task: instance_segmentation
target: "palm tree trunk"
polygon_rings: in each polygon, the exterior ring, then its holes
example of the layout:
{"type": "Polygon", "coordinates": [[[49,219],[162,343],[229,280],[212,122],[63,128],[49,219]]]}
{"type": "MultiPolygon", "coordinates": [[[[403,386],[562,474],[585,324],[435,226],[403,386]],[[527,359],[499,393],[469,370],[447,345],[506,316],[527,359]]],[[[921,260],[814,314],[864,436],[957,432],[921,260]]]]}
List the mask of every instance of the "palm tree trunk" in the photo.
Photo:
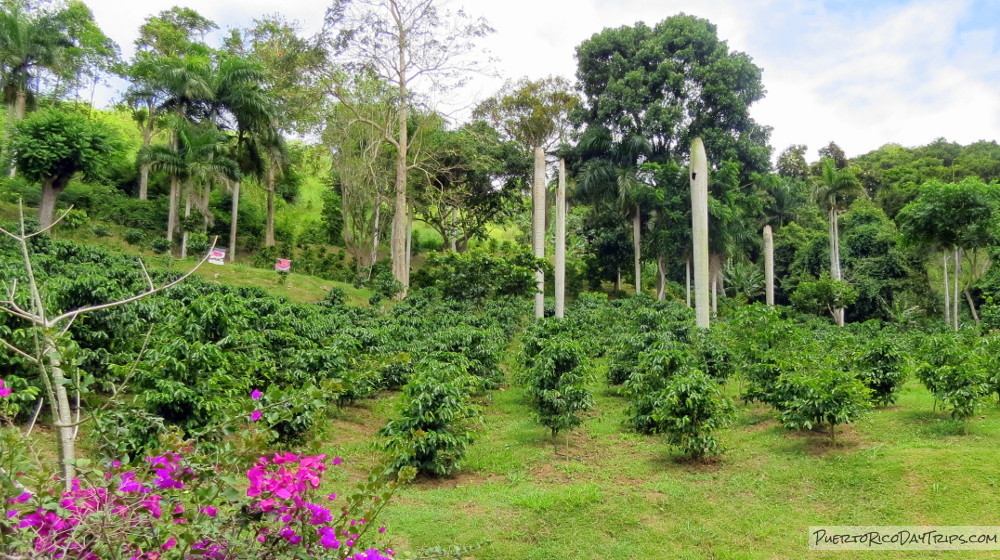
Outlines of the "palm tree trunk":
{"type": "Polygon", "coordinates": [[[186,186],[184,194],[184,207],[185,205],[184,213],[185,223],[182,229],[181,237],[180,258],[182,259],[186,258],[187,254],[188,226],[187,225],[190,214],[192,193],[190,191],[190,186],[186,186]]]}
{"type": "Polygon", "coordinates": [[[772,229],[770,225],[765,225],[763,232],[764,243],[765,271],[765,295],[766,305],[770,307],[774,307],[774,246],[772,229]]]}
{"type": "MultiPolygon", "coordinates": [[[[534,161],[532,231],[532,241],[534,258],[545,259],[545,211],[546,207],[545,192],[545,155],[543,146],[535,146],[534,151],[534,161]]],[[[544,318],[544,271],[540,268],[535,271],[536,285],[536,290],[534,305],[534,313],[536,318],[544,318]]]]}
{"type": "Polygon", "coordinates": [[[948,252],[946,251],[942,254],[943,266],[943,281],[944,303],[944,316],[946,325],[950,327],[951,325],[951,307],[950,288],[948,276],[949,258],[948,252]]]}
{"type": "Polygon", "coordinates": [[[634,286],[636,295],[642,293],[641,268],[641,213],[639,205],[635,205],[633,209],[632,224],[633,255],[634,259],[635,282],[634,286]]]}
{"type": "Polygon", "coordinates": [[[690,255],[685,261],[686,292],[686,303],[687,307],[691,307],[691,295],[692,290],[691,273],[691,260],[690,255]]]}
{"type": "Polygon", "coordinates": [[[228,259],[230,263],[234,262],[236,254],[237,231],[238,225],[239,198],[240,194],[241,181],[238,180],[233,183],[232,198],[231,221],[229,240],[228,259]]]}
{"type": "Polygon", "coordinates": [[[960,302],[959,293],[960,275],[961,271],[960,266],[960,249],[956,247],[954,250],[954,267],[953,290],[953,297],[952,302],[954,307],[953,308],[952,318],[954,331],[958,333],[960,322],[960,302]]]}
{"type": "Polygon", "coordinates": [[[692,208],[692,228],[695,289],[696,323],[698,327],[706,329],[710,327],[709,274],[708,206],[708,165],[702,138],[695,138],[692,143],[690,161],[691,198],[692,208]]]}
{"type": "Polygon", "coordinates": [[[275,245],[275,193],[276,171],[273,162],[268,165],[266,180],[267,202],[267,212],[264,247],[270,247],[275,245]]]}
{"type": "Polygon", "coordinates": [[[565,298],[566,252],[566,183],[565,160],[561,158],[559,164],[558,182],[556,192],[555,233],[555,268],[554,272],[555,292],[555,317],[564,318],[565,298]]]}
{"type": "Polygon", "coordinates": [[[657,257],[657,270],[658,274],[657,293],[657,300],[661,301],[665,301],[666,279],[666,257],[662,254],[657,257]]]}
{"type": "Polygon", "coordinates": [[[150,164],[140,164],[140,176],[138,198],[141,200],[148,200],[148,180],[150,169],[150,164]]]}
{"type": "MultiPolygon", "coordinates": [[[[13,107],[13,112],[14,120],[18,122],[24,120],[26,109],[27,92],[23,89],[19,89],[16,94],[16,98],[13,107]]],[[[16,176],[16,166],[12,164],[9,169],[8,177],[13,178],[16,176]]]]}
{"type": "Polygon", "coordinates": [[[715,253],[711,253],[709,259],[709,280],[711,288],[711,306],[712,314],[717,314],[718,308],[718,295],[720,283],[721,267],[721,255],[715,253]]]}
{"type": "Polygon", "coordinates": [[[622,287],[621,271],[620,267],[616,267],[616,273],[614,286],[614,290],[616,293],[621,291],[622,287]]]}
{"type": "MultiPolygon", "coordinates": [[[[837,214],[836,210],[831,209],[829,216],[830,255],[831,261],[831,278],[835,280],[842,280],[842,275],[840,263],[839,240],[839,231],[837,214]]],[[[841,306],[834,310],[835,319],[838,326],[844,326],[844,310],[841,306]]]]}

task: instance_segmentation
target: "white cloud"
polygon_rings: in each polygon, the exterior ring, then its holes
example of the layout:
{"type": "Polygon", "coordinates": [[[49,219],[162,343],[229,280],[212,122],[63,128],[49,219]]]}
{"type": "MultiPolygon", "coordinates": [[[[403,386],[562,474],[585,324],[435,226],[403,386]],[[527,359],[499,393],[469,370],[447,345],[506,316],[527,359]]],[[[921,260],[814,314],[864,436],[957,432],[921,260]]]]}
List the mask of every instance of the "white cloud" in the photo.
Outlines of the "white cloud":
{"type": "MultiPolygon", "coordinates": [[[[975,29],[964,29],[961,22],[970,15],[973,0],[914,0],[903,3],[854,2],[829,4],[816,0],[451,0],[451,6],[463,6],[470,15],[485,15],[498,32],[484,43],[499,60],[495,70],[508,79],[561,75],[573,79],[575,72],[574,48],[599,30],[644,21],[650,26],[679,11],[706,18],[717,25],[720,37],[734,49],[747,52],[764,71],[764,82],[769,94],[751,112],[760,123],[774,127],[772,142],[776,152],[793,143],[809,145],[810,156],[832,139],[854,156],[890,142],[919,146],[941,136],[964,143],[982,139],[1000,139],[1000,54],[997,41],[1000,17],[976,22],[975,29]]],[[[320,27],[326,6],[322,0],[290,0],[277,4],[263,0],[204,0],[190,5],[224,27],[246,25],[252,18],[278,11],[315,31],[320,27]]],[[[176,0],[147,0],[139,11],[112,0],[90,0],[99,24],[129,52],[137,29],[145,17],[176,4],[176,0]]],[[[495,92],[503,80],[478,76],[468,90],[454,93],[448,105],[461,108],[495,92]]]]}

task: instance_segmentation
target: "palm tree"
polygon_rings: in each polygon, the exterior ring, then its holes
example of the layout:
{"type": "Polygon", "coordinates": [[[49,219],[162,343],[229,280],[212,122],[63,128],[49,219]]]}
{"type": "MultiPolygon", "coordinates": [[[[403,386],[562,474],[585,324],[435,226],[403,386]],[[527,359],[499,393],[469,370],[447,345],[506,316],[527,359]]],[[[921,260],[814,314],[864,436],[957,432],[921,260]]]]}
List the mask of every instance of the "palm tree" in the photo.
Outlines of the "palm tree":
{"type": "MultiPolygon", "coordinates": [[[[177,182],[183,193],[185,204],[185,220],[189,217],[192,204],[197,204],[207,224],[210,217],[207,206],[210,189],[215,184],[239,180],[239,166],[230,156],[230,136],[211,125],[196,125],[190,124],[178,128],[175,132],[176,141],[171,146],[159,145],[148,146],[140,151],[139,160],[141,164],[146,164],[170,174],[177,182]]],[[[182,233],[181,258],[185,258],[188,232],[186,227],[182,233]]]]}
{"type": "Polygon", "coordinates": [[[580,148],[587,160],[581,170],[576,193],[584,199],[604,199],[609,202],[615,200],[622,212],[628,215],[632,225],[633,256],[635,292],[641,293],[641,265],[642,219],[657,199],[656,192],[647,173],[641,169],[641,163],[652,147],[642,136],[630,136],[617,142],[613,140],[608,129],[600,128],[588,131],[580,141],[580,148]]]}
{"type": "MultiPolygon", "coordinates": [[[[848,200],[862,192],[862,187],[856,176],[853,168],[837,169],[834,160],[830,158],[823,158],[814,193],[817,203],[827,211],[829,216],[829,233],[831,268],[831,278],[839,281],[843,279],[840,260],[840,255],[838,215],[849,207],[848,200]]],[[[844,326],[844,308],[836,308],[833,313],[839,326],[844,326]]]]}

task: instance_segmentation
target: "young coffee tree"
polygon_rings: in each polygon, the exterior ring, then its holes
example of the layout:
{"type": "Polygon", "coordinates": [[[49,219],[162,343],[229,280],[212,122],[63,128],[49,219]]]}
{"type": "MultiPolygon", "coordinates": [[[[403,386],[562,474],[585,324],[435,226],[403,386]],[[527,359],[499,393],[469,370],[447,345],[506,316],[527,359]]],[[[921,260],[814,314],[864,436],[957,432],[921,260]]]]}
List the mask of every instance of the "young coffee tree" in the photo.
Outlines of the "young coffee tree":
{"type": "Polygon", "coordinates": [[[700,459],[704,457],[721,453],[722,449],[713,432],[726,424],[732,416],[734,411],[733,403],[721,393],[718,383],[714,379],[702,372],[694,369],[688,369],[668,379],[665,389],[660,393],[652,418],[666,435],[668,442],[693,459],[700,459]]]}
{"type": "Polygon", "coordinates": [[[481,419],[478,408],[469,403],[474,380],[462,364],[442,361],[434,358],[446,358],[446,352],[420,360],[403,391],[404,404],[399,418],[390,421],[379,433],[384,439],[383,448],[395,455],[391,465],[391,470],[398,471],[406,467],[416,468],[419,473],[434,476],[446,476],[458,469],[468,447],[475,440],[470,425],[481,419]]]}
{"type": "Polygon", "coordinates": [[[897,393],[906,379],[906,361],[899,343],[892,336],[882,335],[869,341],[864,347],[861,354],[856,358],[857,377],[871,390],[872,404],[876,406],[887,406],[895,402],[898,397],[897,393]]]}
{"type": "Polygon", "coordinates": [[[541,423],[551,430],[553,438],[561,431],[567,431],[579,425],[582,421],[577,413],[589,409],[593,404],[591,392],[586,388],[588,376],[584,368],[585,354],[581,344],[565,335],[558,335],[545,340],[537,354],[531,358],[531,364],[524,374],[524,380],[527,387],[526,393],[541,423]]]}
{"type": "Polygon", "coordinates": [[[778,391],[785,396],[781,400],[780,410],[781,420],[786,427],[794,429],[810,429],[823,424],[829,425],[831,441],[836,441],[836,425],[854,422],[870,408],[870,391],[863,383],[848,372],[830,369],[821,369],[813,373],[794,373],[783,375],[778,384],[778,391]]]}

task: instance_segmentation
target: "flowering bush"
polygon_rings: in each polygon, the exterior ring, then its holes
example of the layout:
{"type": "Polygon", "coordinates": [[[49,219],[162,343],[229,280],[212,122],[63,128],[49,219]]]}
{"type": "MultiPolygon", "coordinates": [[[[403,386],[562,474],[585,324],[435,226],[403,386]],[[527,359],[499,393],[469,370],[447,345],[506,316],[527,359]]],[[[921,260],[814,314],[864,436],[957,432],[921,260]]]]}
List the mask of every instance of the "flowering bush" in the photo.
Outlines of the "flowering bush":
{"type": "Polygon", "coordinates": [[[132,467],[115,462],[107,472],[93,468],[87,460],[76,461],[80,476],[72,481],[71,490],[57,494],[55,490],[33,491],[19,481],[24,473],[0,472],[4,513],[0,518],[0,557],[23,558],[77,558],[88,560],[127,558],[133,560],[226,560],[240,558],[315,558],[373,560],[392,559],[390,548],[363,548],[361,544],[369,532],[385,533],[385,528],[375,522],[401,482],[412,478],[412,471],[404,471],[402,480],[390,481],[375,474],[346,497],[322,488],[324,472],[341,464],[340,457],[278,453],[261,456],[240,476],[212,456],[200,452],[192,445],[182,445],[176,450],[149,457],[132,467]]]}

